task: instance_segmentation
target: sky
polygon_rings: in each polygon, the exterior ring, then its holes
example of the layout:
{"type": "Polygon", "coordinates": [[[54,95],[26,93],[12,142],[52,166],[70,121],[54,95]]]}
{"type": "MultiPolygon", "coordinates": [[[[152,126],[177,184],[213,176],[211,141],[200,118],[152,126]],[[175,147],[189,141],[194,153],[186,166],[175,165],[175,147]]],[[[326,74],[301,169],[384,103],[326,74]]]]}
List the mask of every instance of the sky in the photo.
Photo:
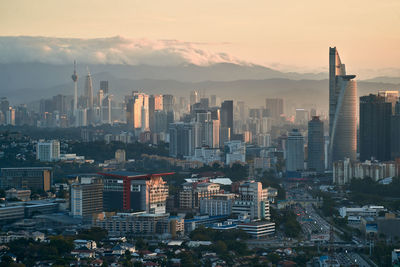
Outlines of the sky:
{"type": "Polygon", "coordinates": [[[400,75],[400,0],[342,0],[332,1],[310,0],[282,0],[278,1],[260,0],[204,0],[200,1],[154,0],[67,0],[1,0],[0,5],[0,36],[37,36],[71,38],[102,38],[119,36],[130,39],[161,40],[174,40],[191,43],[207,51],[224,52],[237,59],[286,71],[314,72],[327,71],[329,46],[336,46],[349,73],[361,73],[365,76],[400,75]]]}

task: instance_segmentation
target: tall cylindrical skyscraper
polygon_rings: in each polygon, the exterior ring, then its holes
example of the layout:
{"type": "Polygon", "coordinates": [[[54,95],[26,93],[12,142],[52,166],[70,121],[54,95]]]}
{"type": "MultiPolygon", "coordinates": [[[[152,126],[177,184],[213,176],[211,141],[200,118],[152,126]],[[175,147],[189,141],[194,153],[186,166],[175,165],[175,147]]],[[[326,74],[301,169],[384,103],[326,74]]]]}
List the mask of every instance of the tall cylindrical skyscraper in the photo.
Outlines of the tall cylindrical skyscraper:
{"type": "Polygon", "coordinates": [[[330,138],[329,153],[329,167],[331,168],[334,161],[342,160],[346,157],[356,161],[357,137],[357,83],[354,81],[355,75],[346,75],[345,65],[341,63],[336,47],[329,49],[329,134],[330,138]]]}

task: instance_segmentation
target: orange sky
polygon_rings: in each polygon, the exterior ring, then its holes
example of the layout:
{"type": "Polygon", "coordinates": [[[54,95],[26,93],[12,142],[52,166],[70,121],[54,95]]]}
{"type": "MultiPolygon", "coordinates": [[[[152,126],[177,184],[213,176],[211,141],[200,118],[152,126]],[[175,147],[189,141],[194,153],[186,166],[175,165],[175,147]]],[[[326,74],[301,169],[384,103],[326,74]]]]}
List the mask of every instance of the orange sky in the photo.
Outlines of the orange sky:
{"type": "Polygon", "coordinates": [[[88,38],[120,35],[129,38],[170,39],[203,43],[202,47],[209,50],[226,52],[244,60],[284,70],[297,71],[327,71],[328,46],[337,46],[349,73],[368,73],[379,69],[383,74],[400,75],[400,0],[394,0],[340,0],[336,1],[312,0],[283,0],[279,1],[257,0],[204,0],[200,1],[184,0],[157,0],[67,0],[1,0],[0,5],[0,36],[20,35],[88,38]]]}

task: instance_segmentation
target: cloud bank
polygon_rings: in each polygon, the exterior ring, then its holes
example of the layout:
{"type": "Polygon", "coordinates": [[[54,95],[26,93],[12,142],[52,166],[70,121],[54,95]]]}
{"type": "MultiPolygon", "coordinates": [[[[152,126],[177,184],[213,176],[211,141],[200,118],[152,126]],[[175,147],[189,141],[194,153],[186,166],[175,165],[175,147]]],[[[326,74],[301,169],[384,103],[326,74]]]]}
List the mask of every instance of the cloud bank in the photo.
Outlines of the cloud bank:
{"type": "Polygon", "coordinates": [[[107,38],[83,39],[73,38],[33,37],[25,36],[19,36],[15,37],[0,37],[0,63],[22,63],[35,62],[55,64],[70,64],[75,60],[89,64],[119,64],[138,65],[143,64],[159,66],[164,66],[184,64],[193,64],[203,66],[221,62],[240,64],[245,64],[247,63],[225,53],[216,53],[200,48],[202,44],[172,40],[161,40],[153,41],[145,39],[129,39],[118,36],[107,38]]]}

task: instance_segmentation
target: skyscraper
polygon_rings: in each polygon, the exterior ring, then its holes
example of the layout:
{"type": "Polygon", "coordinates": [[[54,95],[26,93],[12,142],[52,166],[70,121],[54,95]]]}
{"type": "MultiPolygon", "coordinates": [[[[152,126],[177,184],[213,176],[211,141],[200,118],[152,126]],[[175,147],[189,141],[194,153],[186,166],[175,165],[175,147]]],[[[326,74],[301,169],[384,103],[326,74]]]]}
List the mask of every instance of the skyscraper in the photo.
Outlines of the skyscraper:
{"type": "Polygon", "coordinates": [[[384,161],[390,160],[391,154],[390,133],[391,135],[390,125],[392,110],[392,102],[387,102],[385,96],[371,94],[367,96],[360,97],[360,120],[359,122],[360,126],[359,139],[360,143],[359,147],[360,151],[360,161],[370,160],[372,157],[377,160],[384,161]]]}
{"type": "Polygon", "coordinates": [[[230,140],[230,137],[233,131],[233,101],[231,100],[226,100],[221,104],[220,121],[220,138],[221,144],[230,140]]]}
{"type": "Polygon", "coordinates": [[[86,108],[91,109],[93,109],[93,88],[91,75],[88,69],[88,73],[86,77],[85,86],[85,90],[84,94],[86,101],[86,108]]]}
{"type": "Polygon", "coordinates": [[[74,116],[76,116],[78,101],[78,93],[77,84],[78,76],[76,72],[76,61],[74,61],[74,71],[72,76],[71,77],[74,83],[74,93],[73,112],[74,116]]]}
{"type": "Polygon", "coordinates": [[[287,141],[287,148],[286,169],[289,173],[290,172],[296,171],[305,169],[304,168],[304,140],[302,134],[297,130],[299,129],[294,129],[289,133],[287,141]]]}
{"type": "Polygon", "coordinates": [[[308,126],[308,154],[307,169],[314,170],[320,173],[324,171],[325,167],[324,158],[324,135],[323,122],[319,118],[319,116],[313,116],[312,120],[309,121],[308,126]]]}
{"type": "Polygon", "coordinates": [[[107,81],[100,81],[100,90],[101,90],[105,93],[103,94],[108,94],[109,92],[109,82],[107,81]]]}
{"type": "Polygon", "coordinates": [[[270,117],[277,119],[284,113],[283,106],[283,99],[277,98],[267,98],[266,101],[266,107],[269,111],[270,117]]]}
{"type": "Polygon", "coordinates": [[[336,47],[329,49],[329,134],[330,138],[329,157],[329,165],[331,169],[332,161],[342,160],[346,157],[352,160],[356,160],[357,136],[357,109],[356,105],[357,99],[357,84],[353,79],[357,76],[353,75],[346,75],[345,65],[342,64],[336,47]]]}

